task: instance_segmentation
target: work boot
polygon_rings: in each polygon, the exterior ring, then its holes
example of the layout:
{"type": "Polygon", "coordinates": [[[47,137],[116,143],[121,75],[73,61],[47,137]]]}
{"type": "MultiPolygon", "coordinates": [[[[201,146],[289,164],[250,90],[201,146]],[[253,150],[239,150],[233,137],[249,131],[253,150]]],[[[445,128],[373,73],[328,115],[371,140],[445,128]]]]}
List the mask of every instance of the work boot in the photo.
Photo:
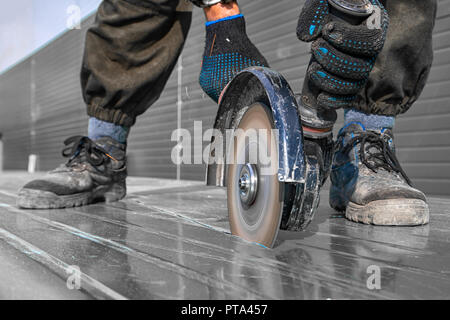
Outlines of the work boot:
{"type": "Polygon", "coordinates": [[[330,203],[331,207],[338,211],[345,211],[347,219],[367,224],[384,225],[421,225],[429,222],[429,210],[425,195],[420,191],[412,187],[412,183],[402,169],[396,157],[392,131],[387,129],[377,131],[366,130],[362,124],[355,122],[349,124],[340,131],[336,144],[331,175],[330,203]]]}
{"type": "Polygon", "coordinates": [[[45,177],[27,183],[19,192],[17,203],[20,208],[35,209],[51,209],[82,206],[99,201],[113,202],[124,198],[126,194],[126,178],[127,174],[126,161],[126,146],[117,142],[112,138],[104,137],[94,141],[86,137],[76,136],[68,139],[64,142],[66,147],[63,151],[63,156],[69,158],[67,163],[50,172],[45,177]]]}

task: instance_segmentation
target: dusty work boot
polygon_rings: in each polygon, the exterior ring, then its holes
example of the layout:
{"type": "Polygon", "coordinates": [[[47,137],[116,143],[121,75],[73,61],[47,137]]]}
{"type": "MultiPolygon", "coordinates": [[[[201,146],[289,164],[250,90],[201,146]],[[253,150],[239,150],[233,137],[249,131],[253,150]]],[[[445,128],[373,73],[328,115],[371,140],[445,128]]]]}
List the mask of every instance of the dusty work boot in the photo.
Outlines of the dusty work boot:
{"type": "Polygon", "coordinates": [[[125,152],[126,146],[117,142],[113,138],[104,137],[94,141],[84,136],[74,136],[65,141],[66,147],[63,151],[63,156],[69,158],[67,163],[50,172],[44,178],[28,182],[19,192],[17,203],[20,208],[35,209],[45,209],[73,207],[86,205],[98,201],[105,201],[110,202],[120,200],[126,196],[126,179],[127,173],[125,152]]]}
{"type": "Polygon", "coordinates": [[[331,175],[330,203],[331,207],[338,211],[345,211],[347,218],[356,222],[379,225],[421,225],[429,222],[429,210],[425,195],[420,191],[412,187],[410,180],[402,169],[395,155],[392,132],[388,129],[374,131],[365,129],[361,123],[351,123],[340,131],[336,144],[331,175]]]}

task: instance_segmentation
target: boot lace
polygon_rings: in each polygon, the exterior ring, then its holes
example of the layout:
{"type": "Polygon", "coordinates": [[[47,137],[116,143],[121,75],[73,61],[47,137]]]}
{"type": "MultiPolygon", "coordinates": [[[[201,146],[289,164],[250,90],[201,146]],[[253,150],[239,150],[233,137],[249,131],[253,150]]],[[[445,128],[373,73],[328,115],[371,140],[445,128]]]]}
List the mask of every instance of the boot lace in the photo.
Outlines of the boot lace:
{"type": "Polygon", "coordinates": [[[412,183],[402,168],[394,152],[390,147],[388,142],[379,134],[368,131],[357,135],[350,140],[343,149],[343,153],[348,153],[352,148],[358,144],[360,144],[359,155],[362,163],[371,170],[376,173],[379,168],[382,168],[390,172],[394,171],[400,174],[411,187],[412,183]]]}
{"type": "Polygon", "coordinates": [[[70,158],[65,166],[69,166],[81,163],[82,162],[87,162],[96,167],[104,163],[107,158],[117,161],[114,157],[107,153],[107,151],[102,148],[89,138],[84,136],[74,136],[65,140],[64,143],[66,147],[62,150],[62,155],[67,158],[70,158]]]}

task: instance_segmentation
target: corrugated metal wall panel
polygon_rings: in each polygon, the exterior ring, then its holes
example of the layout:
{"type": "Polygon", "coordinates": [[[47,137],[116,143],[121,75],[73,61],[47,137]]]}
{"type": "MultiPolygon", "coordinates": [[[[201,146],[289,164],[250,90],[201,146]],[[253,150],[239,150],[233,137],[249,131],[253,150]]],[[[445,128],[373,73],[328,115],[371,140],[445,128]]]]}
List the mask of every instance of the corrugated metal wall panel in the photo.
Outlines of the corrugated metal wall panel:
{"type": "Polygon", "coordinates": [[[31,59],[27,59],[12,69],[3,74],[0,78],[0,131],[3,135],[2,140],[4,145],[3,150],[3,165],[4,169],[21,170],[26,170],[28,163],[28,156],[30,152],[30,101],[31,97],[30,93],[31,85],[31,59]]]}
{"type": "MultiPolygon", "coordinates": [[[[204,50],[204,40],[205,36],[204,17],[201,10],[195,9],[194,15],[189,37],[187,40],[183,54],[183,64],[181,96],[182,98],[181,121],[181,127],[187,129],[191,132],[192,137],[194,137],[194,121],[202,121],[203,130],[210,129],[213,125],[218,107],[210,98],[203,93],[198,83],[199,74],[201,66],[201,61],[204,50]]],[[[181,165],[181,179],[190,179],[203,180],[205,172],[205,165],[181,165]]],[[[194,149],[194,144],[192,144],[192,152],[203,152],[199,149],[194,149]]],[[[207,142],[204,142],[202,148],[206,147],[207,142]]]]}
{"type": "MultiPolygon", "coordinates": [[[[91,16],[83,25],[82,32],[70,31],[33,56],[0,77],[0,132],[4,133],[5,169],[26,168],[28,153],[33,152],[39,155],[39,170],[51,169],[61,161],[60,154],[63,138],[73,134],[86,133],[86,118],[81,96],[78,79],[83,40],[86,28],[94,20],[91,16]],[[30,107],[32,103],[37,119],[33,126],[36,132],[35,138],[31,136],[30,107]],[[30,91],[32,77],[36,85],[35,92],[30,91]],[[34,59],[34,69],[30,63],[34,59]],[[30,139],[33,145],[30,151],[30,139]]],[[[196,9],[191,30],[181,59],[158,102],[145,114],[141,116],[132,131],[129,142],[129,169],[131,175],[204,180],[205,165],[183,165],[179,168],[171,162],[171,152],[176,143],[170,141],[171,133],[179,126],[193,131],[194,121],[202,121],[204,130],[212,126],[217,108],[201,90],[198,84],[198,78],[204,46],[204,18],[201,10],[196,9]]],[[[450,97],[450,0],[439,0],[438,16],[434,34],[435,61],[428,83],[421,98],[408,113],[399,117],[395,131],[399,158],[416,185],[429,193],[450,195],[450,97]]],[[[300,92],[309,57],[309,45],[297,40],[295,32],[298,14],[304,1],[290,0],[239,0],[240,5],[246,17],[249,36],[267,58],[273,68],[279,71],[287,78],[295,92],[300,92]]],[[[342,112],[340,112],[335,132],[342,123],[342,112]]]]}
{"type": "Polygon", "coordinates": [[[178,79],[177,66],[169,79],[166,87],[160,99],[154,104],[150,110],[138,118],[136,126],[132,130],[129,141],[128,157],[129,163],[129,173],[132,175],[149,176],[163,178],[177,178],[177,166],[171,162],[171,149],[176,144],[170,142],[171,135],[173,130],[177,129],[177,111],[178,79]]]}

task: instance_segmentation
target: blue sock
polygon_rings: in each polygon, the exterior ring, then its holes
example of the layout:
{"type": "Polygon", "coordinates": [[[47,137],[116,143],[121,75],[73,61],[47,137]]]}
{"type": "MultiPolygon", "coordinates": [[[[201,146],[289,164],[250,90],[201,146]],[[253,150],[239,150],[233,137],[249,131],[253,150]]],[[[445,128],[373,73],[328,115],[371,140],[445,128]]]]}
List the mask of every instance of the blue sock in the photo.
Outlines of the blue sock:
{"type": "Polygon", "coordinates": [[[112,138],[118,142],[124,144],[127,142],[128,135],[130,130],[130,128],[103,121],[93,117],[89,117],[88,133],[88,137],[94,141],[100,138],[107,136],[112,138]]]}
{"type": "Polygon", "coordinates": [[[345,109],[344,113],[345,117],[344,126],[352,122],[358,122],[362,124],[367,130],[381,130],[385,128],[393,129],[395,122],[395,117],[391,116],[387,116],[379,115],[368,114],[352,109],[345,109]]]}

